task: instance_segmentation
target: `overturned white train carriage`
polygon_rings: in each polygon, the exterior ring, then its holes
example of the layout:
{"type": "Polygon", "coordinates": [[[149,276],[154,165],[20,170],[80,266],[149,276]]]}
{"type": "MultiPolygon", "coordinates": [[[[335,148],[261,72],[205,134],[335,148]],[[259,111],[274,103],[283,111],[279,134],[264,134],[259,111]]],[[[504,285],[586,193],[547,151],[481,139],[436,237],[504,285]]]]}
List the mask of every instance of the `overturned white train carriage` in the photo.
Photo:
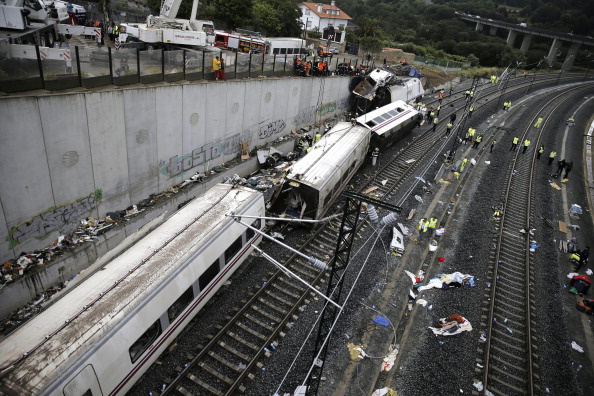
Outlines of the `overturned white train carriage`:
{"type": "Polygon", "coordinates": [[[288,171],[282,193],[276,201],[271,211],[280,211],[285,210],[287,214],[300,218],[321,218],[328,208],[364,161],[369,146],[370,130],[366,127],[345,122],[339,122],[316,143],[310,152],[294,164],[288,171]]]}
{"type": "Polygon", "coordinates": [[[285,182],[279,196],[271,207],[271,211],[276,213],[283,212],[297,218],[310,218],[319,219],[324,215],[372,150],[377,147],[383,149],[406,137],[417,124],[420,119],[420,114],[414,107],[400,100],[356,118],[356,125],[346,122],[339,122],[314,145],[312,150],[288,169],[285,182]]]}
{"type": "MultiPolygon", "coordinates": [[[[225,215],[232,213],[259,216],[264,215],[264,200],[261,193],[242,187],[220,184],[186,205],[158,227],[104,267],[92,275],[0,343],[0,395],[58,395],[67,396],[124,394],[140,377],[252,251],[251,244],[259,243],[261,236],[225,215]]],[[[255,228],[261,229],[260,220],[251,221],[255,228]]]]}
{"type": "Polygon", "coordinates": [[[398,100],[387,105],[358,117],[356,122],[367,127],[371,130],[371,149],[377,147],[383,149],[406,137],[417,124],[421,120],[422,116],[414,107],[401,100],[398,100]]]}

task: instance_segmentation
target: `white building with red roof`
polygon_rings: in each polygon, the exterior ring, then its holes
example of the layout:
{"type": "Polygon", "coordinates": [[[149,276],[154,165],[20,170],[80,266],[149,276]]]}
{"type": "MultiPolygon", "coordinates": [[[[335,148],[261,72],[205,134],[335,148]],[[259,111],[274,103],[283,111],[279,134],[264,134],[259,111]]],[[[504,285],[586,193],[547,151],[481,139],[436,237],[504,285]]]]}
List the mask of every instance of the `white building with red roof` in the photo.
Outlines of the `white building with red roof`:
{"type": "Polygon", "coordinates": [[[339,43],[343,43],[345,39],[345,33],[344,29],[352,18],[336,6],[334,0],[329,4],[307,2],[299,3],[299,7],[302,12],[300,21],[306,30],[311,30],[315,27],[318,27],[324,39],[328,39],[330,35],[330,40],[339,43]],[[342,24],[343,28],[339,28],[342,24]],[[332,37],[333,32],[334,36],[332,37]]]}

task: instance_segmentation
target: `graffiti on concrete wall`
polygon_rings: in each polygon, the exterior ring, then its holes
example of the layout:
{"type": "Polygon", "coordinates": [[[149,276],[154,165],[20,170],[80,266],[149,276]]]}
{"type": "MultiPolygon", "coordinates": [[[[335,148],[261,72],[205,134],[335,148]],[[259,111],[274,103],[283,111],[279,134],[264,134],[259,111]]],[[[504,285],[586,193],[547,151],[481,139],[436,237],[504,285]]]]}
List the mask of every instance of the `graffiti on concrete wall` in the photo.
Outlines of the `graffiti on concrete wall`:
{"type": "Polygon", "coordinates": [[[222,140],[213,141],[203,146],[196,148],[189,153],[173,156],[167,161],[160,161],[159,166],[161,174],[168,176],[178,176],[190,170],[195,167],[203,165],[224,155],[235,154],[239,153],[241,141],[250,144],[252,140],[253,132],[248,129],[222,140]]]}
{"type": "Polygon", "coordinates": [[[53,231],[68,232],[75,228],[79,220],[87,215],[92,210],[98,206],[102,198],[102,190],[98,189],[93,193],[72,202],[57,207],[53,207],[25,222],[23,222],[11,228],[7,239],[11,248],[15,247],[26,240],[33,238],[41,239],[53,231]]]}
{"type": "Polygon", "coordinates": [[[286,125],[284,121],[285,120],[277,120],[275,121],[267,124],[260,127],[259,136],[260,139],[264,139],[274,135],[280,133],[285,129],[286,125]]]}
{"type": "Polygon", "coordinates": [[[349,98],[347,97],[337,101],[333,101],[320,104],[321,105],[311,106],[300,111],[297,115],[295,119],[295,125],[301,125],[313,123],[316,121],[316,117],[322,117],[326,115],[330,114],[338,110],[342,110],[348,107],[349,98]]]}

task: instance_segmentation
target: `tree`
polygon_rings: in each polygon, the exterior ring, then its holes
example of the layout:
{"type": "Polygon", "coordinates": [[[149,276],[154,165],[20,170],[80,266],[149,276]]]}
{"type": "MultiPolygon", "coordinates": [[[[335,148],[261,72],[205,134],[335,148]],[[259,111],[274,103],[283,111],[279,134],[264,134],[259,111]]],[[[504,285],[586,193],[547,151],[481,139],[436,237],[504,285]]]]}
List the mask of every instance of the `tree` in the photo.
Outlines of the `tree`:
{"type": "Polygon", "coordinates": [[[467,59],[471,66],[474,67],[479,65],[480,61],[478,57],[471,53],[467,57],[467,59]]]}
{"type": "Polygon", "coordinates": [[[244,27],[250,24],[252,17],[253,0],[213,0],[213,4],[215,8],[215,17],[223,22],[232,29],[244,27]]]}
{"type": "Polygon", "coordinates": [[[254,5],[252,11],[254,18],[254,25],[255,29],[259,31],[263,31],[267,36],[276,36],[281,29],[282,25],[278,18],[276,11],[271,5],[265,2],[258,0],[254,5]]]}

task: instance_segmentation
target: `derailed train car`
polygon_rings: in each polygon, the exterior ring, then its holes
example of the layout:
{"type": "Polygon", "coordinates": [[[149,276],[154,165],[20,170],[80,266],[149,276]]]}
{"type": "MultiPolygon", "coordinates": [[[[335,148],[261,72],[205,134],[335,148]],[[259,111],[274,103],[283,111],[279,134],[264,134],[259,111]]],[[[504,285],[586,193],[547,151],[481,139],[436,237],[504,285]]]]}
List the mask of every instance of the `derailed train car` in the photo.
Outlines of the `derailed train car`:
{"type": "Polygon", "coordinates": [[[370,131],[367,127],[346,122],[339,122],[314,145],[311,151],[293,165],[288,171],[283,189],[279,197],[275,202],[271,210],[276,213],[283,210],[289,215],[299,218],[321,218],[343,189],[353,175],[363,163],[367,154],[371,135],[370,131]]]}
{"type": "Polygon", "coordinates": [[[401,100],[407,103],[412,103],[420,100],[424,94],[424,89],[420,78],[414,77],[407,77],[397,76],[394,71],[388,68],[376,68],[369,73],[366,77],[354,77],[351,83],[354,98],[353,103],[355,107],[353,110],[358,114],[362,114],[376,108],[381,107],[398,100],[401,100]]]}
{"type": "MultiPolygon", "coordinates": [[[[190,202],[138,242],[52,304],[44,311],[0,342],[0,395],[57,395],[68,396],[125,394],[253,250],[251,244],[259,244],[261,236],[227,216],[231,213],[258,216],[264,215],[264,199],[261,193],[247,188],[221,184],[215,186],[202,196],[190,202]]],[[[262,228],[258,219],[251,223],[256,228],[262,228]]]]}
{"type": "Polygon", "coordinates": [[[370,147],[373,148],[377,147],[383,149],[402,139],[408,135],[421,119],[422,115],[412,106],[401,100],[399,100],[356,118],[356,122],[367,127],[372,131],[370,147]]]}

